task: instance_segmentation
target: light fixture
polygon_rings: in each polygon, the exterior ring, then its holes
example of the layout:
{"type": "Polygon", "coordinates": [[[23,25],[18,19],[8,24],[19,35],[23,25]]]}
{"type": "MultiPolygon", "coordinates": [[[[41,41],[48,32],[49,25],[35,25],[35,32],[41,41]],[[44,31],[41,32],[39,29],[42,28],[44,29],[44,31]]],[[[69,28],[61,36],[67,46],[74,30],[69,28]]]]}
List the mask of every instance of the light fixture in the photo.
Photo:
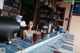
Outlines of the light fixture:
{"type": "Polygon", "coordinates": [[[48,0],[46,0],[44,3],[45,6],[49,5],[48,4],[48,0]]]}

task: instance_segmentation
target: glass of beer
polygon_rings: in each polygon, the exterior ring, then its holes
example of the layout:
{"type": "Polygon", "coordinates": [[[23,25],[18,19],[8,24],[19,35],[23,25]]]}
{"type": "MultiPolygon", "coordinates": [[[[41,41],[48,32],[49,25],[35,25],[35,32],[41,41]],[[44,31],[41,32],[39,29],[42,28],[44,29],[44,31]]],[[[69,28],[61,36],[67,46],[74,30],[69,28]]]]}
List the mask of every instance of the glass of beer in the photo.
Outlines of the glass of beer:
{"type": "Polygon", "coordinates": [[[44,32],[41,32],[40,37],[41,35],[41,39],[43,39],[45,34],[44,32]]]}
{"type": "Polygon", "coordinates": [[[34,33],[33,34],[32,42],[35,43],[36,43],[37,39],[37,35],[38,34],[34,33]]]}

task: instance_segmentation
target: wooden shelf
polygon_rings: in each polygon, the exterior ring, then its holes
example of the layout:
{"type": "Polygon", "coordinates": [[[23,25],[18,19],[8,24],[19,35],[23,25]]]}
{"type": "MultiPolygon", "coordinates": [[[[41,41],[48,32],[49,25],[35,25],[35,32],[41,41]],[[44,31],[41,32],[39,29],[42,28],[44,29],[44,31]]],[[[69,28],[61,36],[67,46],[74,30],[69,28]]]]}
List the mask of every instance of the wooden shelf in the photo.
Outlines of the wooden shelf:
{"type": "Polygon", "coordinates": [[[47,17],[40,17],[40,19],[42,19],[50,21],[51,19],[47,17]]]}
{"type": "Polygon", "coordinates": [[[54,13],[52,14],[59,15],[64,14],[62,13],[54,13]]]}
{"type": "Polygon", "coordinates": [[[58,21],[62,21],[63,23],[63,20],[57,19],[54,20],[58,21]]]}

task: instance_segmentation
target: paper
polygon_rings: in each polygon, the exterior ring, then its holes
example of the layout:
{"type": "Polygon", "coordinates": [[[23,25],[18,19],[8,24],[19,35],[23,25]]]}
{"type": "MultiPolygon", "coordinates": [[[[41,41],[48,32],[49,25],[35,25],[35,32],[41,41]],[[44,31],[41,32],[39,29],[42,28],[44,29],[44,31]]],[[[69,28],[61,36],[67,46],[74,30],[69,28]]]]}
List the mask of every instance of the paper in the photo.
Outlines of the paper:
{"type": "Polygon", "coordinates": [[[0,48],[0,53],[6,53],[6,52],[5,48],[0,48]]]}

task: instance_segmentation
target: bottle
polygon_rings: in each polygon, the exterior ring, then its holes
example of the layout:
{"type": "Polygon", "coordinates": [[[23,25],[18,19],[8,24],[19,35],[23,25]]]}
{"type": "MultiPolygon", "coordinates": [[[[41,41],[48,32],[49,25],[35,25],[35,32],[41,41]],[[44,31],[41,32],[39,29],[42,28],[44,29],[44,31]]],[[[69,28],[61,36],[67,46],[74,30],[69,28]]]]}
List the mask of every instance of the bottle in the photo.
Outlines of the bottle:
{"type": "Polygon", "coordinates": [[[63,32],[63,27],[61,26],[59,26],[59,31],[58,29],[59,33],[61,33],[63,32]]]}
{"type": "Polygon", "coordinates": [[[55,32],[55,29],[53,29],[52,32],[55,32]]]}
{"type": "Polygon", "coordinates": [[[50,20],[50,22],[48,26],[48,33],[50,33],[52,24],[50,20]]]}

